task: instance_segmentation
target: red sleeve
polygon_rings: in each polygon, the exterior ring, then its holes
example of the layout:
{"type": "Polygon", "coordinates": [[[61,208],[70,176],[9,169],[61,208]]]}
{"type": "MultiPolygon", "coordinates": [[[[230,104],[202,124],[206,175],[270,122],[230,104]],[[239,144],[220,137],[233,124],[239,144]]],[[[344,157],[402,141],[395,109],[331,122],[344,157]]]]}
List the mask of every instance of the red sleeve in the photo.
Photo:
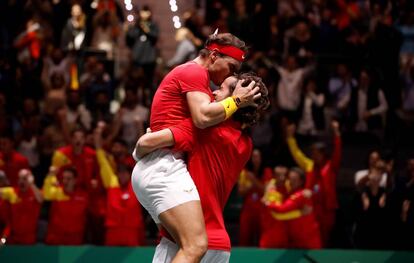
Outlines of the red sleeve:
{"type": "Polygon", "coordinates": [[[272,210],[279,213],[291,212],[289,211],[300,209],[304,204],[306,200],[301,191],[292,195],[285,201],[281,204],[276,204],[274,203],[269,205],[268,207],[272,210]]]}
{"type": "Polygon", "coordinates": [[[173,135],[175,143],[173,149],[173,150],[180,151],[190,152],[193,148],[195,140],[195,130],[196,128],[193,123],[191,118],[188,118],[176,125],[168,128],[171,130],[171,131],[173,135]]]}
{"type": "Polygon", "coordinates": [[[334,139],[334,146],[333,153],[331,159],[331,166],[333,171],[337,172],[339,169],[340,164],[341,160],[342,145],[341,138],[340,136],[335,136],[334,139]]]}
{"type": "Polygon", "coordinates": [[[178,81],[181,88],[182,93],[184,93],[196,91],[205,93],[210,96],[212,92],[209,86],[209,82],[208,71],[200,65],[194,63],[190,63],[187,67],[184,68],[179,76],[178,81]]]}

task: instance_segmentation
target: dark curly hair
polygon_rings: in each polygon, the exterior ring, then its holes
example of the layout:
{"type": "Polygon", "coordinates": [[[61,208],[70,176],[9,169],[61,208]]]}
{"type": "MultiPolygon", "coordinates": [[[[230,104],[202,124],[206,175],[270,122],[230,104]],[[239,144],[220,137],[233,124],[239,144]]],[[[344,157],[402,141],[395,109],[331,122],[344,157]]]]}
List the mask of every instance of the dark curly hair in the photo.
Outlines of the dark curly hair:
{"type": "MultiPolygon", "coordinates": [[[[246,127],[251,127],[255,125],[260,118],[260,117],[270,105],[270,101],[268,97],[268,90],[266,86],[263,82],[262,79],[252,72],[244,73],[235,75],[236,79],[243,80],[242,85],[243,87],[247,87],[251,81],[255,81],[255,85],[261,89],[259,90],[261,97],[255,101],[257,107],[250,106],[243,108],[238,109],[234,115],[233,114],[233,119],[241,123],[246,127]]],[[[230,92],[233,92],[235,88],[235,84],[230,87],[230,92]]]]}
{"type": "MultiPolygon", "coordinates": [[[[247,47],[244,41],[241,40],[232,34],[230,33],[222,33],[218,34],[213,34],[209,36],[204,45],[204,47],[205,47],[213,43],[219,44],[222,45],[228,45],[236,47],[240,49],[245,52],[246,52],[248,48],[247,47]]],[[[207,57],[210,53],[212,51],[210,51],[205,48],[204,48],[200,50],[199,55],[202,57],[207,57]]]]}

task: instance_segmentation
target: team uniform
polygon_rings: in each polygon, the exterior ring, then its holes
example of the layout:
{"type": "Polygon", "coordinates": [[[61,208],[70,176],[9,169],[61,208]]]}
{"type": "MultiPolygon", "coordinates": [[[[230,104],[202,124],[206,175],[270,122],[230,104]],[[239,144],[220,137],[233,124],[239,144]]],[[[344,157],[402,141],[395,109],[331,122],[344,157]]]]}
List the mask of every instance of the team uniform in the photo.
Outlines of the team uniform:
{"type": "MultiPolygon", "coordinates": [[[[189,151],[188,169],[192,177],[201,197],[201,201],[208,239],[208,252],[203,258],[201,262],[228,262],[230,257],[231,243],[224,224],[223,211],[224,207],[241,171],[250,157],[252,150],[252,144],[251,139],[242,132],[240,124],[230,119],[216,126],[201,130],[194,128],[191,120],[187,120],[179,125],[170,128],[174,136],[175,142],[175,148],[184,151],[189,151]]],[[[178,247],[171,244],[171,241],[167,241],[168,235],[164,232],[161,242],[156,249],[153,262],[168,262],[178,252],[178,247]]]]}
{"type": "Polygon", "coordinates": [[[9,213],[6,217],[7,227],[8,228],[6,236],[8,237],[7,242],[10,244],[21,244],[25,245],[34,244],[36,241],[37,224],[40,212],[41,204],[36,199],[32,189],[29,189],[25,192],[20,192],[18,188],[10,187],[2,188],[2,194],[0,198],[8,203],[9,213]]]}
{"type": "MultiPolygon", "coordinates": [[[[260,223],[261,231],[259,243],[259,248],[289,248],[289,242],[288,221],[298,218],[302,216],[300,210],[294,210],[282,213],[269,209],[267,206],[263,205],[262,206],[260,217],[260,223]]],[[[289,195],[289,188],[286,184],[279,187],[276,182],[276,178],[269,181],[273,188],[268,189],[264,194],[264,199],[269,202],[280,204],[282,204],[289,195]]]]}
{"type": "MultiPolygon", "coordinates": [[[[288,241],[288,248],[317,249],[321,248],[321,243],[319,226],[316,220],[315,216],[313,212],[312,212],[307,215],[304,215],[298,218],[286,221],[288,241]]],[[[303,190],[299,190],[292,194],[283,203],[271,202],[268,206],[271,210],[280,213],[284,213],[299,209],[305,205],[313,207],[312,198],[306,198],[303,193],[303,190]]]]}
{"type": "Polygon", "coordinates": [[[105,223],[106,229],[105,244],[113,246],[142,246],[145,242],[145,231],[141,208],[135,196],[130,182],[126,187],[121,188],[117,177],[114,173],[109,161],[106,157],[105,153],[102,149],[98,149],[96,152],[103,184],[107,191],[107,210],[105,223]]]}
{"type": "MultiPolygon", "coordinates": [[[[187,165],[183,159],[183,154],[178,151],[174,152],[167,149],[161,149],[153,152],[140,159],[134,157],[137,161],[132,174],[132,184],[135,194],[142,205],[149,213],[155,222],[159,224],[160,222],[158,218],[159,214],[171,208],[187,202],[200,199],[196,188],[187,169],[187,165]],[[183,190],[194,189],[191,191],[185,191],[183,190]]],[[[154,96],[151,110],[150,125],[152,131],[158,131],[176,125],[182,121],[191,117],[186,97],[186,93],[195,91],[205,93],[209,95],[212,102],[214,98],[209,86],[209,77],[207,69],[192,61],[176,67],[164,78],[154,96]]]]}
{"type": "Polygon", "coordinates": [[[305,156],[298,147],[296,141],[293,137],[288,138],[287,142],[293,157],[299,166],[307,172],[306,184],[305,188],[316,190],[313,196],[313,199],[315,214],[320,227],[322,241],[324,245],[329,241],[330,234],[335,222],[336,210],[338,206],[336,192],[336,178],[339,171],[339,167],[341,158],[341,153],[342,145],[340,136],[334,136],[333,151],[331,160],[327,161],[323,167],[316,169],[313,161],[305,156]]]}
{"type": "MultiPolygon", "coordinates": [[[[255,242],[259,239],[261,230],[260,227],[260,217],[262,206],[261,199],[263,195],[263,190],[252,187],[246,195],[245,195],[242,209],[240,215],[239,246],[252,246],[256,245],[255,242]]],[[[247,171],[243,170],[240,175],[239,180],[239,185],[243,185],[249,187],[252,183],[246,175],[247,171]]],[[[260,180],[264,183],[268,182],[272,176],[272,170],[269,168],[265,168],[263,171],[262,177],[260,180]]]]}
{"type": "Polygon", "coordinates": [[[81,245],[83,242],[85,232],[86,216],[88,204],[88,196],[83,190],[76,190],[70,194],[64,192],[63,188],[57,185],[58,182],[56,176],[52,175],[48,175],[45,179],[43,190],[45,200],[52,201],[49,218],[48,227],[45,243],[52,245],[81,245]]]}
{"type": "Polygon", "coordinates": [[[87,230],[89,233],[90,241],[95,244],[102,244],[104,238],[103,234],[106,209],[106,194],[99,176],[99,170],[96,157],[96,153],[94,149],[84,146],[81,154],[75,154],[71,145],[62,147],[55,151],[52,160],[52,166],[59,168],[63,166],[74,166],[78,174],[77,179],[77,187],[81,190],[87,191],[88,195],[88,201],[87,230]],[[96,185],[92,184],[92,180],[94,180],[98,183],[96,185]]]}
{"type": "Polygon", "coordinates": [[[29,162],[28,161],[26,157],[16,151],[13,150],[11,154],[7,156],[4,155],[4,153],[0,152],[0,170],[4,171],[5,174],[9,181],[11,186],[16,187],[18,186],[18,172],[22,169],[26,169],[30,170],[29,162]]]}

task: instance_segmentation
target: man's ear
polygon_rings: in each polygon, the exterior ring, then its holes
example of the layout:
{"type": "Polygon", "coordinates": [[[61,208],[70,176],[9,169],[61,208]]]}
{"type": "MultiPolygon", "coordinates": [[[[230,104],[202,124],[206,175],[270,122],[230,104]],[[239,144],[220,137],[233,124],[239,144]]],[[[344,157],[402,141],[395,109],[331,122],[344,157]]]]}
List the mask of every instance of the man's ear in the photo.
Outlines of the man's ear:
{"type": "Polygon", "coordinates": [[[210,55],[210,57],[213,63],[216,61],[219,56],[219,53],[217,51],[213,50],[210,55]]]}

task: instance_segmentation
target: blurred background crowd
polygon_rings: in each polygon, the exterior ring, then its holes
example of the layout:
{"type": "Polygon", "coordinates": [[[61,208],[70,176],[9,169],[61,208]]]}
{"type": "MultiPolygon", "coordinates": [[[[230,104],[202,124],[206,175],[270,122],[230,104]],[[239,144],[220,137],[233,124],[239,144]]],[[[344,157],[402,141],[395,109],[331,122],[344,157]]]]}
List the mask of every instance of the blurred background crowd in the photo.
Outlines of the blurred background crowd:
{"type": "Polygon", "coordinates": [[[164,75],[175,66],[194,58],[208,35],[218,28],[220,32],[231,32],[248,43],[250,50],[241,71],[255,71],[268,87],[272,102],[271,108],[251,132],[255,149],[232,194],[225,212],[226,224],[234,245],[273,248],[315,248],[326,247],[370,249],[413,249],[414,218],[414,70],[414,2],[407,0],[239,0],[186,1],[186,9],[171,18],[156,13],[165,4],[173,16],[184,1],[74,0],[0,0],[0,224],[1,242],[8,244],[28,244],[41,243],[63,245],[91,244],[136,246],[156,244],[157,229],[135,199],[129,180],[135,162],[130,155],[138,137],[144,133],[148,125],[152,97],[164,75]]]}

